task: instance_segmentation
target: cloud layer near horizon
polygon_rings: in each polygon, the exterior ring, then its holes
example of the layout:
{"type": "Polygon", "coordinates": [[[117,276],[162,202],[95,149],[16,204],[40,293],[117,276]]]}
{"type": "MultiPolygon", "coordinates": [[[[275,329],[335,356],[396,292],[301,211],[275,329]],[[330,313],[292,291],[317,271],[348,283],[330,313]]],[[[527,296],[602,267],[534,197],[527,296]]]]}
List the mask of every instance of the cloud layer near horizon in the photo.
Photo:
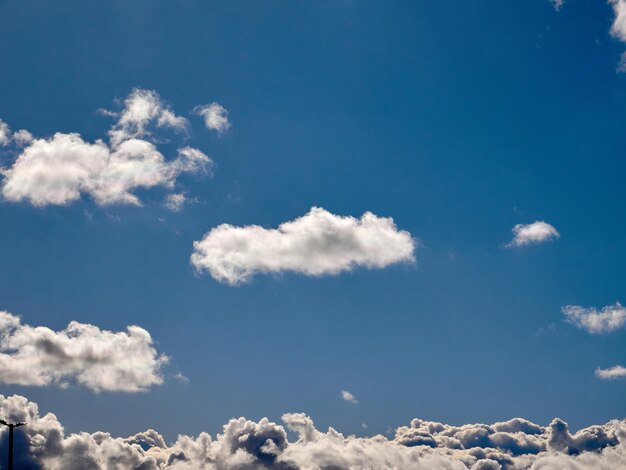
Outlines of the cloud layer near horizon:
{"type": "Polygon", "coordinates": [[[128,326],[125,332],[114,332],[102,330],[95,326],[72,321],[64,330],[54,331],[46,327],[34,327],[21,323],[20,318],[7,312],[0,311],[0,382],[11,384],[38,386],[56,385],[61,387],[76,384],[98,392],[104,391],[135,392],[144,391],[163,382],[160,369],[169,360],[166,356],[158,354],[148,331],[137,326],[128,326]]]}
{"type": "Polygon", "coordinates": [[[159,151],[153,133],[156,129],[170,129],[178,133],[187,133],[188,120],[177,115],[163,103],[157,93],[149,90],[136,89],[123,101],[124,107],[120,112],[102,111],[117,120],[108,132],[109,144],[100,139],[92,143],[86,141],[77,133],[57,133],[47,138],[34,138],[24,129],[11,135],[9,128],[0,121],[0,145],[15,144],[18,154],[11,167],[0,170],[4,178],[1,185],[1,192],[5,200],[12,202],[27,201],[36,206],[67,205],[81,198],[83,194],[91,196],[98,205],[124,204],[141,205],[141,200],[134,192],[141,188],[164,187],[168,192],[174,189],[177,179],[182,173],[207,174],[212,166],[212,160],[200,150],[186,146],[179,147],[176,158],[168,159],[159,151]]]}
{"type": "Polygon", "coordinates": [[[277,229],[268,229],[255,225],[239,227],[228,224],[222,224],[208,232],[201,240],[194,242],[191,262],[198,271],[205,271],[218,281],[233,285],[244,283],[256,274],[278,273],[289,271],[311,276],[333,275],[359,267],[382,268],[395,263],[414,261],[415,241],[407,231],[398,230],[392,218],[379,217],[367,211],[360,219],[335,215],[322,208],[313,207],[307,214],[292,221],[281,223],[277,229]]]}
{"type": "MultiPolygon", "coordinates": [[[[215,438],[204,432],[196,437],[180,436],[170,446],[156,430],[148,430],[127,438],[116,438],[105,432],[85,433],[66,435],[62,425],[52,413],[40,416],[37,404],[17,395],[6,397],[0,395],[0,415],[11,421],[21,421],[29,423],[19,430],[22,447],[17,449],[20,468],[57,470],[107,469],[176,470],[307,470],[320,469],[331,470],[365,468],[379,469],[438,470],[607,469],[626,467],[626,421],[615,421],[599,426],[591,426],[572,434],[564,421],[555,418],[546,428],[520,418],[492,424],[472,424],[457,426],[415,419],[409,425],[397,428],[393,440],[380,435],[369,437],[346,436],[330,427],[327,432],[318,431],[310,417],[300,413],[287,413],[282,416],[283,426],[264,418],[257,422],[242,418],[230,420],[215,438]],[[295,442],[288,439],[287,428],[297,434],[295,442]]],[[[6,431],[2,431],[2,439],[6,439],[6,431]]]]}

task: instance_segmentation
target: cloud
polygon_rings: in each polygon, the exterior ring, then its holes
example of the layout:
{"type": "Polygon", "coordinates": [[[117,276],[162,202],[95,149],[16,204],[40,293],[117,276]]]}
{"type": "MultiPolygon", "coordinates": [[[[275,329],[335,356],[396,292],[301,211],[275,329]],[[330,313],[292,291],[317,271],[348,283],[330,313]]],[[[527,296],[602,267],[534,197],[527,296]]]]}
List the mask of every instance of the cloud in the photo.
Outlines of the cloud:
{"type": "Polygon", "coordinates": [[[10,420],[28,422],[21,430],[25,441],[22,452],[27,454],[34,466],[29,468],[78,470],[86,468],[103,470],[111,468],[153,470],[285,470],[371,468],[377,469],[436,470],[502,469],[506,470],[603,469],[623,468],[626,464],[626,421],[615,421],[599,426],[591,426],[572,434],[564,421],[556,419],[545,428],[520,418],[493,424],[472,424],[457,426],[416,419],[409,424],[398,428],[393,439],[378,435],[367,437],[346,436],[331,427],[325,432],[318,430],[310,417],[301,413],[287,413],[282,416],[282,425],[264,418],[256,422],[245,418],[231,419],[215,438],[203,432],[196,437],[181,435],[169,446],[157,431],[150,429],[126,438],[114,437],[105,432],[65,434],[63,427],[52,412],[41,417],[37,404],[17,395],[6,397],[0,395],[0,414],[10,420]],[[290,441],[286,429],[296,433],[297,439],[290,441]]]}
{"type": "Polygon", "coordinates": [[[614,379],[626,377],[626,367],[621,366],[617,365],[619,366],[614,366],[606,369],[596,368],[595,374],[598,378],[605,379],[614,379]]]}
{"type": "Polygon", "coordinates": [[[27,201],[36,206],[66,205],[78,200],[84,195],[90,195],[98,205],[129,204],[138,206],[142,204],[140,198],[135,193],[138,189],[160,187],[172,192],[180,175],[184,173],[199,174],[210,174],[212,160],[200,150],[187,146],[178,149],[177,158],[167,160],[158,149],[155,142],[150,140],[152,126],[173,128],[179,130],[186,130],[186,120],[176,115],[160,101],[159,95],[152,91],[135,89],[124,102],[126,107],[119,113],[106,113],[119,118],[109,132],[110,144],[99,139],[92,143],[86,141],[77,133],[57,133],[48,138],[34,138],[27,130],[20,130],[12,137],[17,147],[23,147],[10,167],[0,170],[2,177],[1,192],[5,200],[13,202],[27,201]]]}
{"type": "Polygon", "coordinates": [[[613,305],[606,306],[599,310],[594,307],[586,308],[580,306],[572,305],[565,306],[561,309],[565,317],[565,321],[592,334],[600,334],[613,332],[618,330],[626,324],[626,308],[622,306],[618,301],[613,305]]]}
{"type": "Polygon", "coordinates": [[[228,118],[228,111],[218,103],[214,102],[209,105],[205,105],[194,108],[194,113],[203,117],[207,129],[214,130],[221,134],[228,130],[232,126],[228,118]]]}
{"type": "Polygon", "coordinates": [[[283,223],[276,229],[268,229],[255,225],[237,227],[227,224],[219,225],[193,244],[194,250],[190,261],[198,271],[206,271],[216,280],[233,285],[247,282],[254,274],[265,273],[295,272],[310,276],[333,275],[359,267],[382,268],[395,263],[414,261],[414,251],[416,243],[408,232],[398,230],[391,218],[379,217],[367,211],[360,219],[335,215],[321,208],[313,207],[307,214],[292,221],[283,223]]]}
{"type": "Polygon", "coordinates": [[[0,119],[0,146],[5,146],[9,145],[11,139],[11,135],[9,127],[5,122],[0,119]]]}
{"type": "Polygon", "coordinates": [[[565,0],[550,0],[550,2],[553,6],[555,10],[559,11],[563,6],[565,2],[565,0]]]}
{"type": "Polygon", "coordinates": [[[505,246],[509,247],[520,247],[532,244],[536,244],[560,238],[560,235],[556,229],[551,225],[542,221],[535,221],[534,223],[528,224],[517,224],[512,230],[514,237],[510,243],[505,246]]]}
{"type": "Polygon", "coordinates": [[[154,90],[134,89],[124,101],[124,108],[121,112],[103,111],[107,115],[118,117],[118,121],[109,132],[111,145],[115,148],[124,141],[135,138],[142,138],[150,134],[149,125],[154,125],[161,128],[170,128],[179,131],[186,131],[189,122],[183,117],[178,116],[167,106],[163,103],[160,97],[154,90]]]}
{"type": "Polygon", "coordinates": [[[167,196],[165,205],[170,211],[177,212],[181,210],[186,201],[186,197],[184,193],[176,193],[174,194],[170,194],[167,196]]]}
{"type": "Polygon", "coordinates": [[[13,139],[15,143],[19,146],[25,146],[31,143],[34,139],[33,135],[28,131],[24,129],[23,129],[16,131],[13,135],[13,139]]]}
{"type": "Polygon", "coordinates": [[[0,382],[19,385],[40,386],[56,385],[62,387],[75,383],[97,392],[106,391],[139,392],[163,382],[160,370],[168,360],[166,356],[158,354],[154,348],[152,338],[147,331],[137,326],[128,326],[125,332],[114,332],[102,330],[95,326],[72,321],[64,330],[54,331],[46,327],[33,327],[22,323],[19,317],[7,312],[0,312],[0,382]]]}
{"type": "Polygon", "coordinates": [[[341,392],[341,396],[344,401],[354,404],[358,404],[358,401],[352,393],[346,390],[342,390],[341,392]]]}
{"type": "Polygon", "coordinates": [[[612,5],[615,17],[610,29],[610,34],[622,42],[626,42],[626,0],[609,0],[609,3],[612,5]]]}

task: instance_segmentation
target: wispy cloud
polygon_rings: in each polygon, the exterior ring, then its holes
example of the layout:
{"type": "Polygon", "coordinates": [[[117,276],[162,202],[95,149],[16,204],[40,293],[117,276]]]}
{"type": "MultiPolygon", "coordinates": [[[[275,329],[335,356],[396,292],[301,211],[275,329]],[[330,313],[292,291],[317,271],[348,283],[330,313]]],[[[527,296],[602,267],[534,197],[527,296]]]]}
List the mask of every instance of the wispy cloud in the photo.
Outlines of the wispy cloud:
{"type": "Polygon", "coordinates": [[[556,229],[551,225],[543,221],[536,221],[530,224],[516,224],[512,230],[514,237],[506,247],[520,247],[532,244],[537,244],[557,239],[561,236],[556,229]]]}
{"type": "Polygon", "coordinates": [[[353,404],[357,404],[359,402],[358,401],[355,397],[350,391],[346,390],[342,390],[341,393],[341,398],[345,401],[353,404]]]}
{"type": "Polygon", "coordinates": [[[360,219],[335,215],[321,208],[314,207],[305,215],[292,221],[281,223],[277,229],[268,229],[255,225],[239,227],[223,224],[211,230],[200,240],[194,242],[191,262],[198,271],[206,271],[216,280],[234,285],[246,282],[255,274],[291,271],[311,276],[332,275],[358,267],[383,268],[394,263],[414,261],[414,251],[416,243],[408,232],[397,229],[392,218],[379,217],[367,211],[360,219]]]}
{"type": "Polygon", "coordinates": [[[560,11],[560,10],[563,6],[565,2],[565,0],[550,0],[550,2],[553,6],[555,10],[560,11]]]}
{"type": "Polygon", "coordinates": [[[43,326],[35,327],[22,323],[19,317],[7,312],[0,312],[0,382],[11,384],[38,386],[56,385],[62,387],[77,384],[97,392],[105,391],[138,392],[162,383],[161,368],[169,359],[155,351],[150,334],[144,329],[137,326],[128,326],[124,332],[114,332],[102,330],[95,326],[72,321],[64,330],[55,331],[43,326]]]}
{"type": "Polygon", "coordinates": [[[599,310],[594,307],[587,308],[575,305],[568,305],[561,308],[567,322],[592,334],[600,334],[613,332],[623,327],[626,323],[626,308],[622,306],[618,301],[614,305],[606,306],[599,310]]]}

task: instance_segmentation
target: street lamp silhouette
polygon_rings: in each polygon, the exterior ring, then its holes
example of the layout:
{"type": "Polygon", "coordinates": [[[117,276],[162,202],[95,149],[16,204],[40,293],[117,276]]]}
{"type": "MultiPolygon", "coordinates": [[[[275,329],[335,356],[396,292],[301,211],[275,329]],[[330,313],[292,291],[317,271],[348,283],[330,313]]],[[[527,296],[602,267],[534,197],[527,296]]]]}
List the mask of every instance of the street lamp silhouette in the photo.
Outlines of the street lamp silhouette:
{"type": "Polygon", "coordinates": [[[14,423],[8,423],[5,421],[0,419],[0,424],[7,426],[9,429],[9,443],[8,448],[9,446],[8,455],[8,470],[13,470],[13,446],[14,432],[14,428],[22,426],[26,424],[22,422],[14,423]]]}

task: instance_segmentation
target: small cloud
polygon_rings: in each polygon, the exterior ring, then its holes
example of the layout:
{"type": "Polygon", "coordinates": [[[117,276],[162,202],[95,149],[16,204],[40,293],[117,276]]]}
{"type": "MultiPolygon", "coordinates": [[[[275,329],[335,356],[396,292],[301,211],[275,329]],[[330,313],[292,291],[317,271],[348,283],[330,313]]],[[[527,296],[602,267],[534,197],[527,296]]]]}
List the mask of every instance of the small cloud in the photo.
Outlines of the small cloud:
{"type": "Polygon", "coordinates": [[[594,307],[586,308],[575,305],[568,305],[561,308],[562,312],[565,317],[565,321],[592,334],[601,334],[613,332],[622,328],[626,323],[626,308],[622,306],[618,301],[613,305],[606,306],[599,310],[594,307]]]}
{"type": "Polygon", "coordinates": [[[366,423],[362,422],[361,425],[361,427],[365,430],[369,429],[368,428],[368,425],[366,423]]]}
{"type": "Polygon", "coordinates": [[[181,193],[177,193],[173,194],[169,194],[166,199],[165,206],[170,210],[174,212],[179,212],[185,203],[186,202],[186,198],[185,194],[181,193]]]}
{"type": "Polygon", "coordinates": [[[554,239],[558,239],[560,235],[556,229],[551,225],[543,221],[535,221],[534,223],[528,224],[517,224],[512,230],[514,237],[510,243],[506,245],[507,248],[516,247],[520,247],[532,244],[537,244],[549,241],[554,239]]]}
{"type": "Polygon", "coordinates": [[[342,390],[341,393],[341,397],[343,400],[352,404],[356,404],[359,402],[358,401],[352,393],[346,390],[342,390]]]}
{"type": "Polygon", "coordinates": [[[560,10],[563,6],[565,2],[565,0],[550,0],[550,2],[553,6],[556,11],[560,11],[560,10]]]}
{"type": "Polygon", "coordinates": [[[606,369],[597,368],[595,371],[595,374],[598,378],[603,379],[615,379],[622,378],[626,377],[626,367],[621,366],[617,365],[606,369]]]}
{"type": "Polygon", "coordinates": [[[198,106],[192,111],[196,114],[203,117],[207,129],[214,130],[221,134],[227,131],[232,126],[228,118],[228,111],[218,103],[214,102],[209,105],[204,105],[198,106]]]}
{"type": "Polygon", "coordinates": [[[11,139],[11,135],[9,126],[3,121],[0,118],[0,146],[5,146],[9,145],[11,139]]]}
{"type": "Polygon", "coordinates": [[[177,372],[177,373],[173,375],[173,378],[178,381],[182,383],[189,383],[190,381],[190,380],[187,376],[180,372],[177,372]]]}
{"type": "Polygon", "coordinates": [[[28,131],[24,129],[20,129],[22,130],[19,130],[13,134],[13,138],[15,142],[18,146],[25,146],[30,144],[33,140],[34,139],[32,134],[28,131]]]}

